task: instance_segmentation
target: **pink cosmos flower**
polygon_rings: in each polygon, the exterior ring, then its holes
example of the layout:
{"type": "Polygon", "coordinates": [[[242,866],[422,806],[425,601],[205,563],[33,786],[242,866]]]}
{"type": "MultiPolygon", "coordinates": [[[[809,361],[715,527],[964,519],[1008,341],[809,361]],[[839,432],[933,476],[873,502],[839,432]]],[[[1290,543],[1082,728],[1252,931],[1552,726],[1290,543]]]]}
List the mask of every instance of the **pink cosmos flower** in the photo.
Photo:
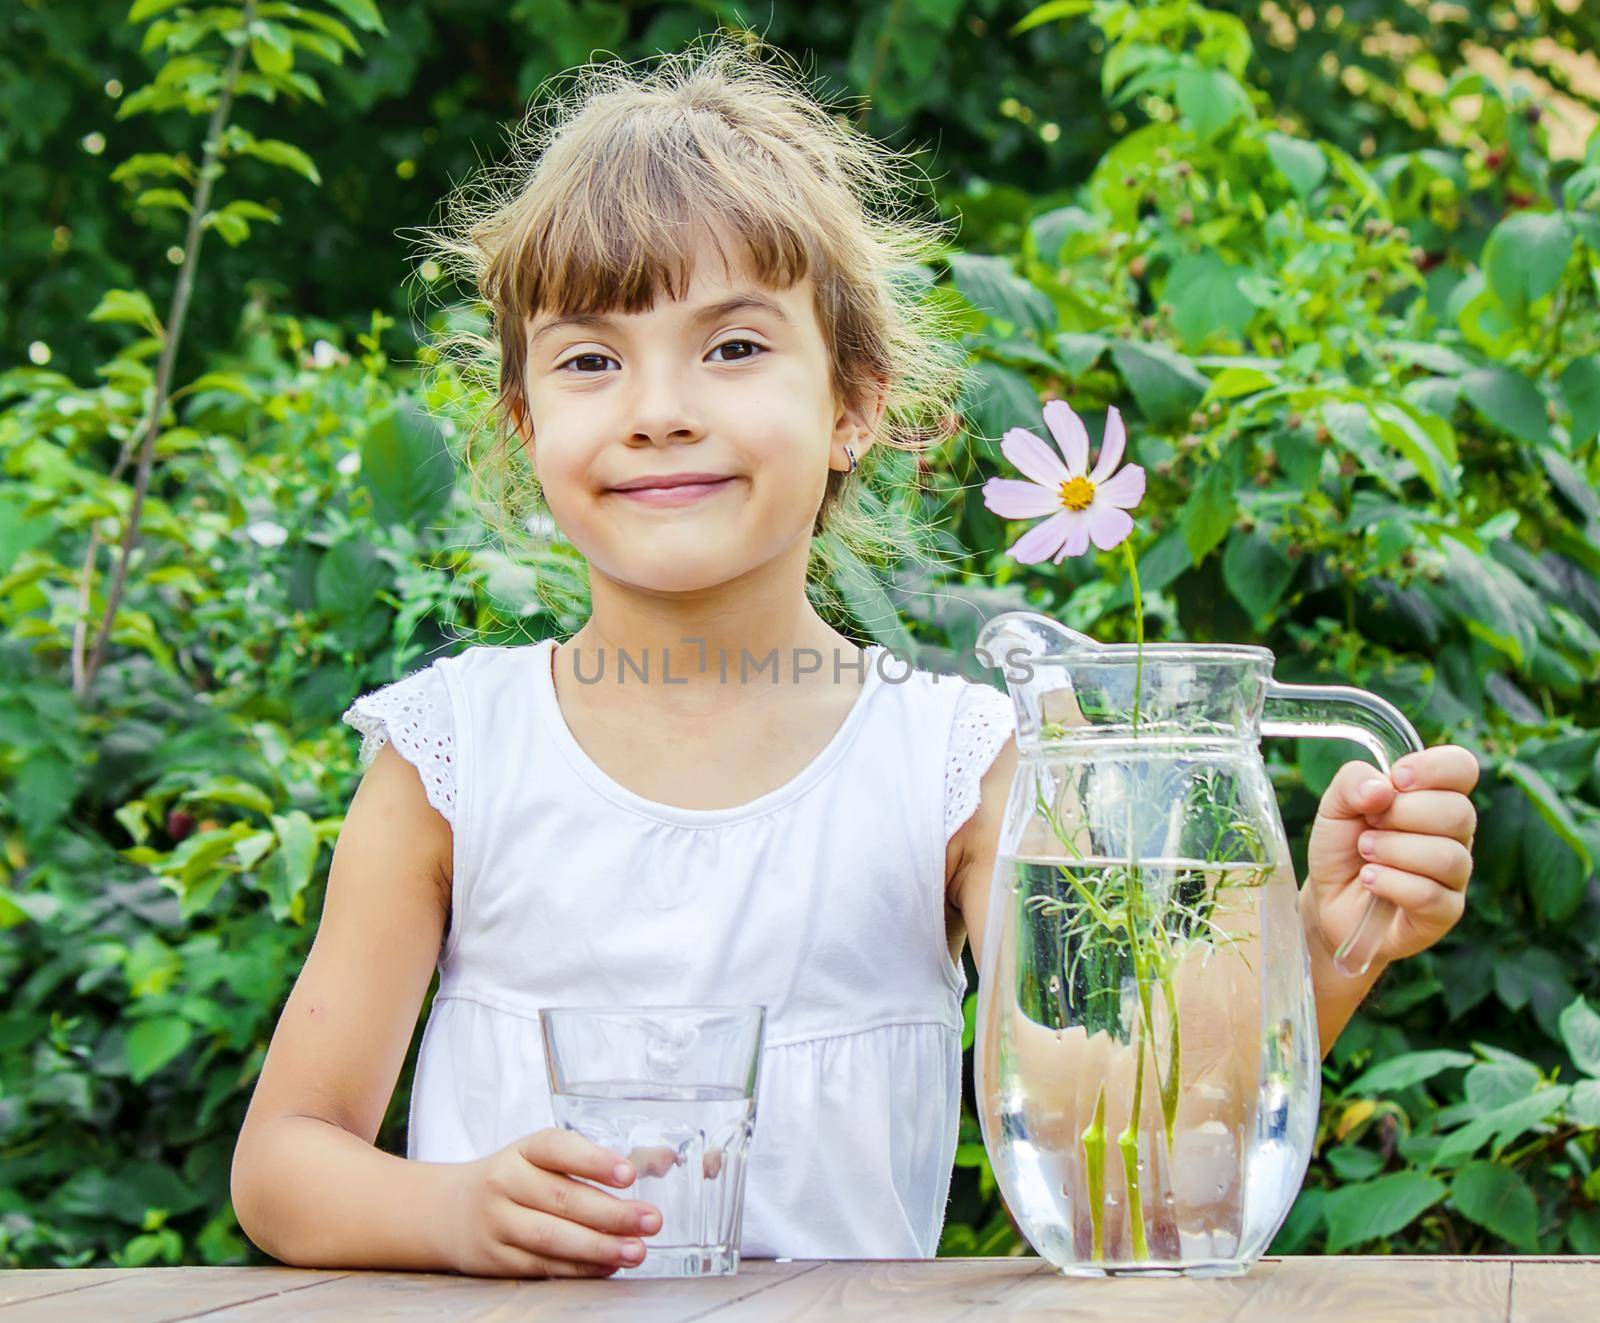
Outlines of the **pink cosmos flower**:
{"type": "Polygon", "coordinates": [[[1060,450],[1060,455],[1032,431],[1019,427],[1009,429],[1002,438],[1002,453],[1028,480],[989,478],[982,489],[986,507],[1007,520],[1050,515],[1023,534],[1009,550],[1012,556],[1027,564],[1086,553],[1091,540],[1100,550],[1114,549],[1132,532],[1133,521],[1127,511],[1137,506],[1145,493],[1146,476],[1142,467],[1131,464],[1115,472],[1125,450],[1126,432],[1118,409],[1109,407],[1097,465],[1088,473],[1089,439],[1081,418],[1062,400],[1052,400],[1043,405],[1043,418],[1060,450]]]}

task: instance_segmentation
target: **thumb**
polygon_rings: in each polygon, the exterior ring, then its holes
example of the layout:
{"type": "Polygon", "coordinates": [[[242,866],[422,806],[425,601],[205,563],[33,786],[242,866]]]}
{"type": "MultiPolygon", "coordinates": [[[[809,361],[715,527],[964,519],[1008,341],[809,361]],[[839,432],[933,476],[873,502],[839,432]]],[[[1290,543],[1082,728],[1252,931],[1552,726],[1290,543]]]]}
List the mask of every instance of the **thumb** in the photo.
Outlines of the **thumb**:
{"type": "Polygon", "coordinates": [[[1319,806],[1319,816],[1332,821],[1359,821],[1365,827],[1365,818],[1383,813],[1391,806],[1398,792],[1389,777],[1370,764],[1360,761],[1352,761],[1343,765],[1330,783],[1319,806]]]}

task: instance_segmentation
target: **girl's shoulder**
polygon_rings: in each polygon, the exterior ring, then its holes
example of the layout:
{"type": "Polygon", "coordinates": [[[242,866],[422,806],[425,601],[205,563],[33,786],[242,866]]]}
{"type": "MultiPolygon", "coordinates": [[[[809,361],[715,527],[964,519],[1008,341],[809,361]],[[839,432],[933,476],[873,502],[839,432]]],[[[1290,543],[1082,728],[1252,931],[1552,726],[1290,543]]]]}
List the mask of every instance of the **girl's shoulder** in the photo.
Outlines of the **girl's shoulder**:
{"type": "Polygon", "coordinates": [[[458,722],[463,698],[474,686],[490,682],[514,665],[522,664],[541,643],[514,645],[472,645],[452,654],[441,656],[400,678],[358,696],[342,715],[342,721],[363,735],[358,758],[362,767],[369,767],[386,742],[417,768],[430,804],[454,826],[458,722]]]}
{"type": "MultiPolygon", "coordinates": [[[[939,720],[945,751],[943,766],[945,835],[947,839],[971,817],[980,801],[981,779],[1016,728],[1015,708],[1007,692],[988,680],[972,677],[958,670],[929,667],[913,668],[899,687],[908,701],[923,704],[939,720]]],[[[892,659],[884,657],[886,669],[892,659]]]]}

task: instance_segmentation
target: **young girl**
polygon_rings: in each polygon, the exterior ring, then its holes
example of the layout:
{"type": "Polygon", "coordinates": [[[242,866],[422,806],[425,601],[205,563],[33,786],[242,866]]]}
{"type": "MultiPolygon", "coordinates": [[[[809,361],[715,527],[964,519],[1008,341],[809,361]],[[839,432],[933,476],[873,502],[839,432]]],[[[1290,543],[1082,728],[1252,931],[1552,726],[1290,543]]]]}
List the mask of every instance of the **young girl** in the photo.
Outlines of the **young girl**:
{"type": "MultiPolygon", "coordinates": [[[[947,414],[963,356],[896,272],[930,250],[929,232],[868,205],[894,174],[886,148],[857,135],[776,70],[730,42],[636,82],[613,66],[551,136],[530,178],[460,238],[494,314],[498,341],[502,486],[537,493],[588,566],[593,613],[570,640],[468,649],[360,699],[345,718],[364,733],[365,772],[336,845],[318,935],[273,1037],[235,1153],[232,1187],[239,1224],[262,1249],[289,1264],[598,1277],[639,1261],[660,1214],[626,1193],[636,1174],[622,1156],[553,1126],[536,1008],[556,1004],[764,1003],[769,1011],[742,1221],[745,1257],[933,1257],[940,1239],[960,1113],[965,939],[980,957],[1001,812],[1016,762],[1010,701],[992,686],[904,666],[882,646],[862,648],[825,622],[808,593],[828,539],[869,547],[874,533],[863,464],[928,442],[928,420],[947,414]],[[441,978],[416,1065],[406,1158],[373,1146],[436,963],[441,978]]],[[[1473,758],[1445,746],[1401,760],[1386,779],[1362,762],[1345,767],[1322,801],[1302,899],[1325,1051],[1386,962],[1430,946],[1458,919],[1471,863],[1473,758]],[[1400,906],[1380,957],[1364,979],[1342,979],[1330,963],[1371,888],[1400,906]]]]}

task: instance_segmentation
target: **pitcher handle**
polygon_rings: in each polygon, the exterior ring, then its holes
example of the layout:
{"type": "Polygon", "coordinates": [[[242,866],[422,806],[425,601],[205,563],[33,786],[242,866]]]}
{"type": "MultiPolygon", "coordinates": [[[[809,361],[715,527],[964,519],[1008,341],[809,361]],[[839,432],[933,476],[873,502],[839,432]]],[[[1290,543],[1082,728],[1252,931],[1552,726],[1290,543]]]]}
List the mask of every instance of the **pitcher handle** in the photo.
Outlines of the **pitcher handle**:
{"type": "MultiPolygon", "coordinates": [[[[1288,684],[1268,679],[1261,729],[1262,735],[1345,739],[1360,745],[1374,756],[1381,771],[1387,775],[1393,762],[1408,753],[1423,751],[1424,745],[1408,719],[1393,704],[1365,690],[1344,686],[1319,686],[1288,684]]],[[[1334,954],[1335,967],[1346,976],[1357,977],[1366,972],[1394,915],[1394,903],[1373,894],[1353,933],[1334,954]]]]}

